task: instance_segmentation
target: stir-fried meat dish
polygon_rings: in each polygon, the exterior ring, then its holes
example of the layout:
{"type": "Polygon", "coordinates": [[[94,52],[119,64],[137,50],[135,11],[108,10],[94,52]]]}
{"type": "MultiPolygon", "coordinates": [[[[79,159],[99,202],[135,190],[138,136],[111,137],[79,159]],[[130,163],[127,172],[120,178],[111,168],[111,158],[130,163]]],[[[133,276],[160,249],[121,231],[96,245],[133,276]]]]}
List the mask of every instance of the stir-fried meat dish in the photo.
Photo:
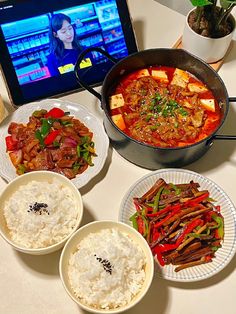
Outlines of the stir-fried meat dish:
{"type": "Polygon", "coordinates": [[[125,133],[136,140],[155,146],[164,147],[175,147],[189,145],[199,141],[210,135],[216,129],[220,122],[221,116],[219,106],[211,91],[201,82],[187,72],[177,69],[166,67],[152,67],[145,69],[136,71],[123,78],[116,87],[113,94],[110,98],[110,107],[112,119],[117,126],[125,133]]]}
{"type": "Polygon", "coordinates": [[[60,173],[71,179],[85,171],[88,167],[93,165],[92,159],[95,154],[94,142],[92,141],[93,133],[80,121],[59,108],[53,108],[48,111],[43,109],[35,112],[30,116],[27,124],[17,123],[13,122],[9,125],[8,132],[10,135],[6,137],[6,144],[9,155],[18,175],[28,172],[38,170],[48,170],[60,173]]]}
{"type": "Polygon", "coordinates": [[[130,218],[134,227],[140,232],[147,241],[154,255],[161,266],[171,264],[176,266],[175,271],[177,272],[186,268],[211,262],[215,256],[215,252],[220,248],[224,237],[224,220],[220,212],[220,206],[215,206],[207,190],[199,191],[199,184],[192,181],[190,183],[180,184],[167,183],[161,177],[144,195],[135,197],[133,201],[136,211],[130,218]]]}

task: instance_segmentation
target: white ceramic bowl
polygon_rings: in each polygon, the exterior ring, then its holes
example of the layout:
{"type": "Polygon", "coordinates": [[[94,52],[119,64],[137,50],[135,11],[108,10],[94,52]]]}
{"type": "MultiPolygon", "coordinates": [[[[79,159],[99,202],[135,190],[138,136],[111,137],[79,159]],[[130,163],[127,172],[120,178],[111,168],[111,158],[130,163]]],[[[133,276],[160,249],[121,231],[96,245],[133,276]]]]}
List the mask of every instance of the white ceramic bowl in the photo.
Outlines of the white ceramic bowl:
{"type": "Polygon", "coordinates": [[[74,234],[68,241],[64,247],[61,255],[59,267],[60,275],[63,284],[65,289],[68,294],[79,306],[88,311],[94,313],[119,313],[129,309],[139,302],[144,296],[148,290],[151,284],[154,272],[154,263],[151,251],[145,240],[136,230],[129,226],[125,224],[120,222],[106,221],[97,221],[88,224],[82,227],[74,233],[74,234]],[[77,249],[78,243],[92,233],[96,233],[104,229],[116,229],[122,233],[126,234],[138,245],[136,246],[141,248],[146,258],[145,274],[146,274],[144,282],[140,292],[134,296],[130,303],[125,306],[114,309],[105,310],[101,309],[97,309],[82,303],[80,299],[76,297],[69,282],[68,267],[69,260],[71,256],[77,249]]]}
{"type": "MultiPolygon", "coordinates": [[[[62,248],[62,247],[68,239],[76,230],[79,226],[81,222],[83,214],[83,206],[82,199],[81,195],[79,191],[72,182],[64,176],[60,174],[48,171],[35,171],[20,176],[11,181],[6,187],[3,192],[0,196],[0,233],[3,238],[15,249],[22,252],[34,255],[41,255],[51,253],[62,248]],[[19,245],[12,240],[10,236],[3,210],[5,202],[11,197],[14,192],[18,190],[20,186],[25,185],[32,181],[43,182],[51,182],[53,178],[60,182],[63,186],[68,187],[74,196],[76,204],[76,209],[77,213],[76,222],[74,227],[72,231],[66,236],[61,241],[49,246],[41,248],[27,248],[19,245]]],[[[60,193],[60,191],[55,191],[55,193],[60,193]]],[[[33,200],[33,194],[32,196],[32,202],[33,200]]]]}

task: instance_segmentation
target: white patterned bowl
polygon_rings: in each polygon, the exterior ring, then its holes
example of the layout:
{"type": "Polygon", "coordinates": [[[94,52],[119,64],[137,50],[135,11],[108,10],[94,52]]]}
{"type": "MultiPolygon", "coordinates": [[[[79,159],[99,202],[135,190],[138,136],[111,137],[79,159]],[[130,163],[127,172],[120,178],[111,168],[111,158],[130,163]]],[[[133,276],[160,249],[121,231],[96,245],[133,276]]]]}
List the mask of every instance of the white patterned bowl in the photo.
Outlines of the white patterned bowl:
{"type": "Polygon", "coordinates": [[[209,263],[185,269],[179,272],[175,272],[173,264],[162,267],[157,264],[157,275],[162,278],[169,280],[183,282],[191,282],[206,279],[216,274],[220,271],[230,262],[234,255],[236,250],[236,211],[232,202],[225,192],[215,183],[206,177],[192,171],[181,169],[162,169],[150,173],[144,176],[131,186],[122,201],[119,213],[119,221],[131,225],[129,218],[136,212],[133,203],[133,198],[141,196],[155,183],[158,178],[162,178],[167,182],[171,182],[175,184],[183,183],[187,183],[192,180],[199,183],[202,190],[207,190],[210,192],[210,196],[218,202],[214,204],[221,206],[221,213],[224,218],[225,230],[224,241],[221,248],[216,252],[216,256],[211,263],[209,263]]]}
{"type": "Polygon", "coordinates": [[[49,110],[54,107],[59,107],[84,123],[93,133],[93,139],[97,156],[93,158],[94,166],[88,168],[83,173],[78,175],[74,179],[70,180],[75,184],[77,188],[81,188],[100,172],[104,165],[108,152],[109,144],[109,140],[106,134],[103,126],[101,122],[83,106],[75,103],[54,99],[46,99],[41,101],[24,105],[20,107],[6,119],[2,123],[0,131],[0,139],[1,143],[0,148],[0,176],[8,182],[17,177],[16,170],[11,161],[6,151],[5,138],[8,134],[8,127],[11,122],[23,123],[27,123],[29,118],[35,110],[45,109],[49,110]]]}

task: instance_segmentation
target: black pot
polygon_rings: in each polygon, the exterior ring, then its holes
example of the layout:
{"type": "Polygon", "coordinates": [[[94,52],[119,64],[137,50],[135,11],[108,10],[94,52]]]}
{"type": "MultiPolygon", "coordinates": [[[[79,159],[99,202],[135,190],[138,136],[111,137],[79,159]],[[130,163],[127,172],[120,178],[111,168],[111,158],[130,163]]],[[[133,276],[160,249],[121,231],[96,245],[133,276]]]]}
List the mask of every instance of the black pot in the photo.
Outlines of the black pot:
{"type": "Polygon", "coordinates": [[[118,62],[112,57],[101,49],[91,47],[82,52],[77,61],[75,68],[75,73],[79,84],[98,98],[101,102],[102,107],[105,113],[104,125],[112,145],[118,152],[122,156],[133,163],[145,168],[152,169],[157,169],[162,166],[171,167],[180,167],[189,164],[198,159],[206,153],[211,146],[214,140],[219,139],[236,139],[236,136],[224,135],[216,135],[223,124],[227,115],[230,101],[236,101],[236,98],[229,98],[226,88],[221,78],[213,69],[213,68],[200,59],[190,54],[184,50],[178,49],[169,49],[165,48],[145,50],[131,55],[118,62]],[[147,67],[152,65],[160,65],[180,68],[191,73],[207,85],[212,91],[219,104],[222,111],[222,119],[220,124],[216,130],[208,137],[194,144],[187,146],[175,148],[165,148],[155,147],[138,141],[128,136],[118,128],[112,120],[109,111],[109,97],[114,86],[120,80],[122,76],[141,68],[147,67]],[[87,53],[93,51],[97,51],[103,54],[115,64],[108,73],[105,78],[103,83],[101,95],[95,91],[92,87],[88,86],[80,77],[79,70],[79,65],[87,53]]]}

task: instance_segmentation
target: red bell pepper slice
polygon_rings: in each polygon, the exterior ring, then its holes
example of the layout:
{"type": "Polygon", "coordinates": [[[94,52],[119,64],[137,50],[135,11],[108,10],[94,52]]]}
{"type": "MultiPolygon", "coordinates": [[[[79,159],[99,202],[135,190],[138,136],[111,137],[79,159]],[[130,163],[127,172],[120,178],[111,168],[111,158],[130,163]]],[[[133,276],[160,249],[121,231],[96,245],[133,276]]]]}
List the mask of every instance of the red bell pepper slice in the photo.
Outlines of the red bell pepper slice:
{"type": "Polygon", "coordinates": [[[200,219],[195,219],[195,220],[189,223],[184,231],[180,236],[175,243],[171,244],[160,244],[159,247],[160,252],[164,252],[176,249],[181,243],[184,239],[187,234],[188,234],[194,229],[198,226],[203,224],[203,221],[200,219]]]}
{"type": "Polygon", "coordinates": [[[150,213],[145,214],[149,217],[157,217],[163,214],[168,212],[169,211],[174,211],[181,208],[182,206],[181,204],[177,204],[175,205],[167,205],[164,209],[157,211],[159,212],[151,213],[150,213]]]}
{"type": "Polygon", "coordinates": [[[159,247],[159,251],[161,252],[165,252],[176,249],[181,243],[184,240],[185,236],[198,226],[203,224],[203,221],[200,219],[196,219],[187,225],[186,229],[184,231],[180,236],[175,243],[171,244],[160,244],[159,247]]]}
{"type": "Polygon", "coordinates": [[[152,234],[152,241],[154,242],[159,238],[160,234],[160,233],[154,226],[152,234]]]}
{"type": "Polygon", "coordinates": [[[188,206],[193,206],[198,204],[205,200],[209,197],[209,192],[207,192],[203,194],[190,200],[186,202],[188,206]]]}
{"type": "Polygon", "coordinates": [[[172,212],[159,222],[154,225],[155,228],[157,228],[161,226],[173,216],[179,212],[181,208],[181,207],[179,204],[178,207],[176,205],[175,208],[172,212]]]}
{"type": "Polygon", "coordinates": [[[65,113],[62,109],[58,108],[53,108],[47,112],[44,116],[46,118],[50,118],[48,117],[55,118],[60,118],[64,116],[65,114],[65,113]]]}
{"type": "Polygon", "coordinates": [[[202,219],[196,219],[192,221],[186,226],[186,227],[182,234],[181,234],[177,240],[177,246],[180,245],[181,242],[185,239],[186,235],[190,233],[192,231],[198,226],[202,226],[204,222],[203,221],[202,219]]]}
{"type": "Polygon", "coordinates": [[[144,222],[142,218],[143,217],[138,216],[137,218],[138,232],[143,235],[144,235],[145,231],[145,227],[144,222]]]}
{"type": "Polygon", "coordinates": [[[147,216],[150,217],[156,217],[160,216],[160,215],[165,213],[169,211],[170,209],[171,211],[171,205],[167,205],[164,209],[160,210],[157,212],[147,213],[147,216]]]}
{"type": "Polygon", "coordinates": [[[212,256],[210,255],[208,255],[204,257],[204,261],[207,263],[211,262],[212,260],[212,256]]]}
{"type": "Polygon", "coordinates": [[[12,151],[16,149],[17,149],[17,147],[18,141],[13,139],[12,136],[7,136],[5,139],[6,143],[7,151],[12,151]]]}
{"type": "Polygon", "coordinates": [[[159,248],[160,250],[160,252],[164,252],[176,249],[178,246],[178,244],[176,243],[172,244],[160,244],[159,248]]]}
{"type": "Polygon", "coordinates": [[[60,130],[55,130],[51,132],[46,136],[46,138],[44,140],[45,145],[51,145],[59,134],[60,132],[60,130]]]}
{"type": "Polygon", "coordinates": [[[215,211],[212,210],[212,211],[205,213],[204,218],[205,222],[211,222],[212,220],[212,216],[215,215],[215,211]]]}
{"type": "Polygon", "coordinates": [[[163,266],[165,265],[165,263],[161,253],[161,250],[159,245],[156,245],[158,246],[154,246],[156,247],[152,249],[152,252],[154,256],[156,256],[157,259],[160,265],[163,266]]]}

